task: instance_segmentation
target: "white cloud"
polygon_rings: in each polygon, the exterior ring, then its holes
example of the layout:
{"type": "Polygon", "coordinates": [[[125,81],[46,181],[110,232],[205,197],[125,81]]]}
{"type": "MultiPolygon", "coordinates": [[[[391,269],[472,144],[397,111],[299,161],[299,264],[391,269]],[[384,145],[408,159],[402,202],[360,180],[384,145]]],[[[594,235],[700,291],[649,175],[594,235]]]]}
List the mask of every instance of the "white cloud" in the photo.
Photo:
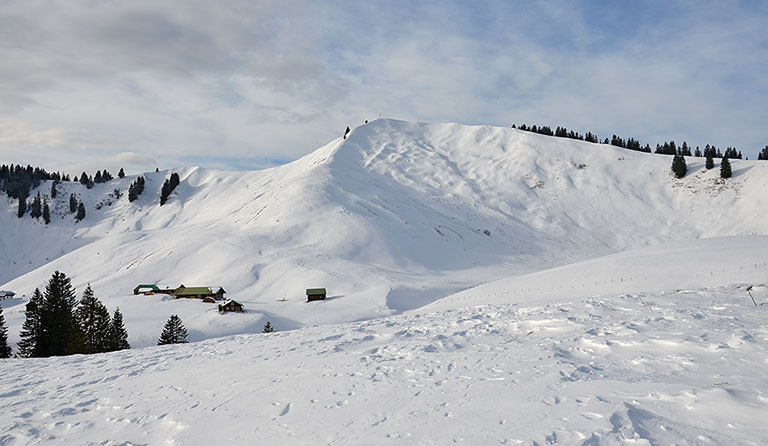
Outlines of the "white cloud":
{"type": "Polygon", "coordinates": [[[768,13],[749,4],[682,3],[661,12],[624,4],[628,11],[588,3],[560,2],[520,5],[492,1],[481,8],[456,2],[392,3],[236,2],[223,5],[206,2],[45,2],[32,0],[5,5],[0,15],[0,59],[14,62],[0,64],[0,156],[4,161],[62,163],[80,159],[120,160],[114,154],[129,152],[152,158],[142,166],[174,167],[196,159],[236,168],[295,158],[339,135],[344,127],[381,115],[414,120],[506,124],[522,122],[561,125],[606,136],[613,132],[652,143],[673,138],[697,144],[735,145],[749,154],[768,142],[763,126],[768,111],[767,44],[763,31],[768,13]]]}

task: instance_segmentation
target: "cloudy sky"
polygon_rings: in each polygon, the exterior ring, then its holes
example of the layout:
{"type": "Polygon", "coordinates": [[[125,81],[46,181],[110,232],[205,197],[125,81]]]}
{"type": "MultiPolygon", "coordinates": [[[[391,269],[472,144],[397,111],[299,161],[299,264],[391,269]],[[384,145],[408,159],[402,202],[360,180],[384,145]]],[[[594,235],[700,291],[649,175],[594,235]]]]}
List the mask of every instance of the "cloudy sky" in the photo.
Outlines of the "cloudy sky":
{"type": "Polygon", "coordinates": [[[419,121],[501,125],[516,123],[559,125],[605,137],[614,133],[652,144],[672,139],[695,145],[735,146],[752,159],[768,140],[768,2],[576,1],[425,1],[349,2],[287,1],[170,1],[4,0],[0,8],[0,163],[27,163],[75,173],[84,169],[124,167],[131,172],[195,165],[228,169],[255,169],[291,161],[341,135],[343,129],[380,116],[419,121]]]}

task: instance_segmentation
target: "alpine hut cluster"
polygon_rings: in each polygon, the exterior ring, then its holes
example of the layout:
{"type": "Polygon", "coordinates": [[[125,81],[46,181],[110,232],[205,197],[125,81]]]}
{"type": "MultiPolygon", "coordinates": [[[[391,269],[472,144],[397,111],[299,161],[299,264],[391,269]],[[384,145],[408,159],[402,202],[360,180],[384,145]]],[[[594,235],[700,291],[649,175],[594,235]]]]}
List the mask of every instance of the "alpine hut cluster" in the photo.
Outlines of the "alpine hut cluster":
{"type": "Polygon", "coordinates": [[[146,295],[159,294],[166,294],[176,298],[200,299],[205,302],[212,303],[224,300],[224,295],[226,292],[221,286],[207,287],[187,287],[183,284],[176,288],[160,288],[155,284],[142,284],[134,288],[134,294],[142,294],[146,295]]]}

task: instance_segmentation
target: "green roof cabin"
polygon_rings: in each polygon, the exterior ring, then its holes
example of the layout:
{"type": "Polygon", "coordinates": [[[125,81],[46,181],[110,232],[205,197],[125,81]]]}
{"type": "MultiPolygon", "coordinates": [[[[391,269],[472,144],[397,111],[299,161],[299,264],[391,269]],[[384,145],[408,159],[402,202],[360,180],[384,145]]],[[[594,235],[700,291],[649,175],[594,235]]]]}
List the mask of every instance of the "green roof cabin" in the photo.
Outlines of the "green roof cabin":
{"type": "Polygon", "coordinates": [[[182,298],[201,299],[204,301],[212,303],[213,302],[223,300],[226,292],[222,287],[186,287],[182,285],[172,295],[177,298],[182,298]]]}
{"type": "Polygon", "coordinates": [[[310,288],[306,290],[307,298],[307,302],[319,300],[326,300],[326,288],[310,288]]]}

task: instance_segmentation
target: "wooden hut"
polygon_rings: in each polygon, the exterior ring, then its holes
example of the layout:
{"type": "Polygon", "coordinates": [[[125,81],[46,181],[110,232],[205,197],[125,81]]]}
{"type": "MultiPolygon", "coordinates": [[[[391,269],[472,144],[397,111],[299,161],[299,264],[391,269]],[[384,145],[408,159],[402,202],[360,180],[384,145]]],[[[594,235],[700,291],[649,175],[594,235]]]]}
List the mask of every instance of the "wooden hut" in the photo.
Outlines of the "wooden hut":
{"type": "Polygon", "coordinates": [[[218,309],[220,313],[235,312],[244,313],[245,311],[243,305],[231,299],[218,305],[218,309]]]}
{"type": "Polygon", "coordinates": [[[224,300],[224,294],[227,292],[221,287],[186,287],[182,285],[172,293],[175,298],[181,298],[200,299],[211,303],[217,301],[224,300]]]}
{"type": "Polygon", "coordinates": [[[307,298],[307,302],[321,300],[326,300],[326,288],[310,288],[306,290],[307,298]]]}

